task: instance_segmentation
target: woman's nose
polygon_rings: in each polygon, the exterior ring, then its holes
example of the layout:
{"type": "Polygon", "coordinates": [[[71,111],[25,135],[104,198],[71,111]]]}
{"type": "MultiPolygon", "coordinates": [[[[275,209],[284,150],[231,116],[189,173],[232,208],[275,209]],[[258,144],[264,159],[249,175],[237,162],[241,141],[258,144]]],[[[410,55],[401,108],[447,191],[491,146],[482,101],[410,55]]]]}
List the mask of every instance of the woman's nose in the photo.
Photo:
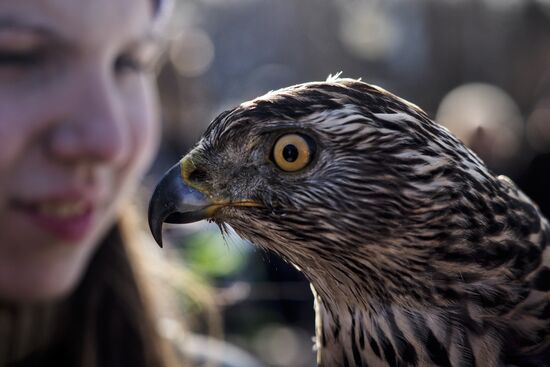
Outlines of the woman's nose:
{"type": "Polygon", "coordinates": [[[68,104],[61,109],[66,112],[52,130],[49,141],[49,150],[55,158],[66,162],[83,161],[94,162],[118,165],[124,163],[128,157],[131,138],[130,134],[129,123],[126,119],[123,99],[115,79],[106,72],[95,71],[80,75],[73,81],[67,91],[67,101],[59,101],[68,104]]]}

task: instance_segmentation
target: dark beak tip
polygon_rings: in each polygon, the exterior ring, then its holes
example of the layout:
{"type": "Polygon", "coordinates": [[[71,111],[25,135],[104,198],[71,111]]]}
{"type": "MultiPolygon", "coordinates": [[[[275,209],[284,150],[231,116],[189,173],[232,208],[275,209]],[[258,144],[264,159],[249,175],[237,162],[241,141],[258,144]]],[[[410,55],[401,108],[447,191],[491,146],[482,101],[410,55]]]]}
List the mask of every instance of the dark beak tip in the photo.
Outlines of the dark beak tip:
{"type": "Polygon", "coordinates": [[[153,237],[156,242],[161,248],[163,247],[162,232],[162,224],[161,224],[156,227],[158,228],[153,228],[150,224],[150,229],[153,237]]]}
{"type": "Polygon", "coordinates": [[[154,203],[152,198],[149,206],[148,219],[149,228],[151,233],[153,237],[157,243],[162,249],[163,246],[162,235],[163,219],[158,217],[157,213],[154,209],[154,203]]]}

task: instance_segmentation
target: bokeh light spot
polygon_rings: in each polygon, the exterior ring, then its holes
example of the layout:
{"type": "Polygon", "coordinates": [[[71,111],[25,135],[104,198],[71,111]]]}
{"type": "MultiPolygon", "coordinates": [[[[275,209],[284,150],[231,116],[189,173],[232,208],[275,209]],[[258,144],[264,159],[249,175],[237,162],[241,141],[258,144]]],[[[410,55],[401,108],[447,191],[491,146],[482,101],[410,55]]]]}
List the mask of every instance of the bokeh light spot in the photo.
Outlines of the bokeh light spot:
{"type": "Polygon", "coordinates": [[[212,41],[207,33],[200,29],[196,28],[191,28],[185,30],[175,37],[170,49],[170,59],[179,74],[185,77],[197,77],[208,71],[214,59],[215,49],[212,41]]]}

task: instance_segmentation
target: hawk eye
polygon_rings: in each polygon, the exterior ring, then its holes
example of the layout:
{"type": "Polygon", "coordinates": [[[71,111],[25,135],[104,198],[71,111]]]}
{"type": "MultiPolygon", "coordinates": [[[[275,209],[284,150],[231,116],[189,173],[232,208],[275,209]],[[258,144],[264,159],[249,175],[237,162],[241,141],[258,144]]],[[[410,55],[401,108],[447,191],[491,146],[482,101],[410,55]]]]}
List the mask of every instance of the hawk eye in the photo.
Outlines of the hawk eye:
{"type": "Polygon", "coordinates": [[[276,142],[273,149],[273,159],[276,165],[281,169],[288,172],[295,172],[307,166],[311,159],[312,153],[310,145],[303,136],[296,134],[287,134],[280,137],[276,142]]]}

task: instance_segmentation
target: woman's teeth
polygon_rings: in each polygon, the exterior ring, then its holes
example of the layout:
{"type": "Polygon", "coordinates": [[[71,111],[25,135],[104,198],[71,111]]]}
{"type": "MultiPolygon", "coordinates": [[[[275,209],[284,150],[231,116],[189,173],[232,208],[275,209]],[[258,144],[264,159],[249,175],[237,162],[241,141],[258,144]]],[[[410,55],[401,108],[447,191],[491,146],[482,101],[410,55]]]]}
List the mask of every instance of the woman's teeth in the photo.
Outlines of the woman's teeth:
{"type": "Polygon", "coordinates": [[[84,214],[87,208],[84,202],[72,202],[68,203],[42,203],[37,205],[37,211],[42,214],[54,217],[62,218],[66,218],[73,217],[84,214]]]}

